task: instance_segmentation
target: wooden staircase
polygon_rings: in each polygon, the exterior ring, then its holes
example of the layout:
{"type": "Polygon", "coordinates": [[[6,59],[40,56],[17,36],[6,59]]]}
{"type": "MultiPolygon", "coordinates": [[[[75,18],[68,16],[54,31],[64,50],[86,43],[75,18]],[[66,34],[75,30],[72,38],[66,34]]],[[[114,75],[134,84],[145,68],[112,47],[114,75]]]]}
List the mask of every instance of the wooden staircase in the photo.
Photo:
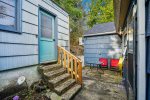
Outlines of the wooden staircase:
{"type": "Polygon", "coordinates": [[[50,89],[58,95],[64,100],[70,100],[81,88],[82,82],[82,68],[78,68],[83,66],[81,66],[82,64],[82,62],[78,60],[78,58],[74,58],[76,56],[72,56],[72,54],[70,59],[69,55],[70,53],[64,49],[63,48],[59,48],[58,53],[58,63],[56,64],[50,64],[42,65],[39,67],[39,71],[42,76],[42,77],[45,81],[50,89]],[[78,61],[73,61],[77,59],[78,61]],[[65,56],[67,53],[67,57],[65,56]],[[73,59],[71,59],[72,57],[73,59]],[[81,71],[79,71],[80,69],[81,71]],[[73,65],[75,66],[72,66],[73,65]]]}
{"type": "Polygon", "coordinates": [[[66,72],[68,71],[59,64],[53,64],[51,65],[43,65],[39,67],[39,72],[41,73],[42,77],[45,81],[50,89],[60,96],[61,96],[63,100],[69,100],[81,89],[81,85],[76,83],[76,80],[71,78],[71,75],[66,72]]]}

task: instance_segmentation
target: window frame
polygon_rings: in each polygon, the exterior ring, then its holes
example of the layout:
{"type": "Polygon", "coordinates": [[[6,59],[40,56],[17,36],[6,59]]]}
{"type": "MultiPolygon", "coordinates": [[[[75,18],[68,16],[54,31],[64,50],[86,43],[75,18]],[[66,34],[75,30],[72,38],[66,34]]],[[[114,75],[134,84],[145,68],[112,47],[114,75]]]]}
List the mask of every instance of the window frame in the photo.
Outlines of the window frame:
{"type": "Polygon", "coordinates": [[[17,33],[21,33],[22,29],[21,21],[22,15],[21,10],[22,6],[22,2],[21,1],[23,0],[15,0],[15,5],[16,3],[15,8],[15,12],[16,10],[15,15],[15,27],[11,27],[6,25],[1,25],[0,23],[0,30],[5,31],[17,33]]]}

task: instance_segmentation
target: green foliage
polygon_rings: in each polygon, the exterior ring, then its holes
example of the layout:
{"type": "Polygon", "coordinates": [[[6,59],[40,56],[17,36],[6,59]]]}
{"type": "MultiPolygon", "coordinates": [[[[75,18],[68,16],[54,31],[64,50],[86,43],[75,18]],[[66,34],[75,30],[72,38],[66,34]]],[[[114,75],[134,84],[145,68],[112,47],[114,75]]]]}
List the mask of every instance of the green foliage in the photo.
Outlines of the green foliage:
{"type": "Polygon", "coordinates": [[[114,16],[113,12],[114,14],[113,5],[113,0],[91,0],[90,8],[90,12],[89,10],[87,17],[88,15],[88,21],[87,23],[89,27],[93,27],[94,24],[104,23],[113,21],[114,20],[114,16]]]}
{"type": "Polygon", "coordinates": [[[71,45],[76,46],[74,45],[78,45],[78,40],[79,36],[82,36],[83,32],[82,26],[81,23],[83,15],[83,11],[81,6],[82,0],[52,0],[55,2],[63,8],[69,13],[69,17],[70,31],[71,45]]]}

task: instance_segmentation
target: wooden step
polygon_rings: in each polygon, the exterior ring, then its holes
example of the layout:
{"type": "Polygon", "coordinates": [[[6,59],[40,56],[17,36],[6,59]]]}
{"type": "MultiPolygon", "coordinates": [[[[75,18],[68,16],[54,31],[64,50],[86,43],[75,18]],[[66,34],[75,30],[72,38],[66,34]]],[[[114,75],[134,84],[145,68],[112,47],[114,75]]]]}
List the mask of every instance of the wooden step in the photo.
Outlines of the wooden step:
{"type": "Polygon", "coordinates": [[[70,74],[66,73],[61,75],[57,77],[56,77],[53,79],[48,81],[50,85],[53,85],[51,86],[55,87],[59,85],[68,79],[71,78],[70,74]]]}
{"type": "Polygon", "coordinates": [[[81,85],[76,84],[75,86],[70,89],[61,96],[62,98],[62,100],[70,100],[78,93],[81,88],[81,85]]]}
{"type": "Polygon", "coordinates": [[[65,68],[62,68],[52,71],[44,73],[44,77],[49,80],[61,75],[65,73],[66,71],[66,69],[65,68]]]}
{"type": "Polygon", "coordinates": [[[41,65],[39,69],[40,69],[40,72],[45,73],[47,72],[56,70],[62,68],[61,64],[55,64],[51,65],[41,65]]]}
{"type": "Polygon", "coordinates": [[[61,84],[56,87],[55,87],[54,91],[59,95],[61,95],[71,88],[71,87],[75,85],[76,83],[74,79],[70,79],[65,82],[61,84]]]}

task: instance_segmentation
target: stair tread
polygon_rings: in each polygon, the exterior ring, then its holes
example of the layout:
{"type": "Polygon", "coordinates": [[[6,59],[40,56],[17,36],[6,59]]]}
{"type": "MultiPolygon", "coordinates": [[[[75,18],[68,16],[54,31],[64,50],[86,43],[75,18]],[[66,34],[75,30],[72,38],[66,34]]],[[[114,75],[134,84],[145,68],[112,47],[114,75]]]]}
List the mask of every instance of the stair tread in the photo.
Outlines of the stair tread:
{"type": "Polygon", "coordinates": [[[44,73],[44,75],[49,77],[50,76],[57,74],[61,72],[66,71],[66,69],[62,68],[60,68],[60,69],[48,72],[44,73]]]}
{"type": "Polygon", "coordinates": [[[48,65],[42,66],[43,71],[44,70],[51,69],[59,67],[61,67],[61,65],[59,64],[51,64],[53,65],[48,65]]]}
{"type": "Polygon", "coordinates": [[[61,92],[68,87],[74,83],[75,83],[75,80],[73,79],[68,79],[67,81],[57,86],[55,89],[57,92],[61,92]]]}
{"type": "Polygon", "coordinates": [[[51,80],[49,80],[50,83],[55,84],[66,78],[70,76],[70,74],[66,73],[62,75],[55,78],[51,80]]]}
{"type": "Polygon", "coordinates": [[[81,89],[81,85],[76,84],[75,86],[70,89],[65,93],[61,96],[63,100],[69,100],[81,89]]]}

